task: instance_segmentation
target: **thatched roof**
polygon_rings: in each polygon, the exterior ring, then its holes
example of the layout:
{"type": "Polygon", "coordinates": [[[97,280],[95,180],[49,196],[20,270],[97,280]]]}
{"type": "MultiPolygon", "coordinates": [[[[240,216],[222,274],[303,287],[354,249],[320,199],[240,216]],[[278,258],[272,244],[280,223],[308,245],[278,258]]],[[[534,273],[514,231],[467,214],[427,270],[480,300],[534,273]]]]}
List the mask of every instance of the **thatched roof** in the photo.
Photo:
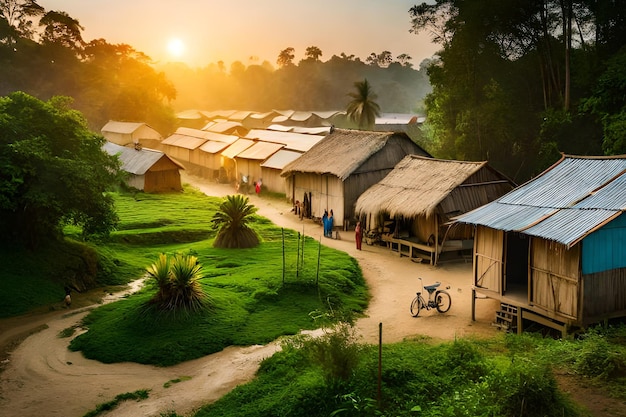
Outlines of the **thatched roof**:
{"type": "Polygon", "coordinates": [[[411,140],[405,133],[365,131],[342,129],[334,129],[299,158],[289,164],[283,169],[282,176],[288,176],[296,172],[304,172],[318,174],[333,174],[343,181],[347,178],[369,158],[384,147],[390,138],[397,136],[405,136],[407,141],[411,140]]]}
{"type": "Polygon", "coordinates": [[[439,205],[451,192],[479,170],[487,165],[487,162],[471,162],[433,159],[414,155],[408,155],[398,163],[390,173],[378,183],[366,190],[357,200],[355,211],[357,215],[368,213],[388,213],[392,218],[399,215],[409,218],[420,216],[429,216],[433,214],[439,205]]]}

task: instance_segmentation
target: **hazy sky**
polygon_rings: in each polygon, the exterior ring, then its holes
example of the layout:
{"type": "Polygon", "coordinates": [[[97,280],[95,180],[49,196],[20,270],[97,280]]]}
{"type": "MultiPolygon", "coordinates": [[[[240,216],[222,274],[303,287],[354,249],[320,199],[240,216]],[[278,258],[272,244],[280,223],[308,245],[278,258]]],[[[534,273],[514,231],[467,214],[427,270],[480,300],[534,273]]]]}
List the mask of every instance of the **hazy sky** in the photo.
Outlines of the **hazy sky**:
{"type": "Polygon", "coordinates": [[[410,55],[414,66],[418,67],[421,61],[432,56],[438,48],[430,42],[428,35],[424,33],[417,35],[409,33],[410,25],[409,8],[424,1],[422,0],[263,0],[40,0],[39,4],[47,10],[65,11],[85,28],[83,36],[86,41],[101,38],[112,44],[125,43],[145,53],[158,62],[182,61],[194,66],[203,66],[221,61],[228,65],[237,60],[247,65],[268,60],[274,67],[279,53],[287,47],[295,48],[295,63],[302,59],[306,48],[315,45],[323,52],[321,60],[325,61],[344,52],[364,60],[373,52],[390,51],[394,58],[403,53],[410,55]],[[184,46],[184,52],[178,57],[167,49],[172,39],[179,39],[184,46]]]}

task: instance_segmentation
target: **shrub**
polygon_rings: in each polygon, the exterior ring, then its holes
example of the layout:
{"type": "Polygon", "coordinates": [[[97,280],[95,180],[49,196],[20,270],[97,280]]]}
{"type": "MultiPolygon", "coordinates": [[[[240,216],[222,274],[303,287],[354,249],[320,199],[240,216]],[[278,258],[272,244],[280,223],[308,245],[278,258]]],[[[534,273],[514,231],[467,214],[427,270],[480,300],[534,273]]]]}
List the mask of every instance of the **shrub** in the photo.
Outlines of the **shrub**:
{"type": "Polygon", "coordinates": [[[581,348],[574,361],[574,369],[578,374],[589,377],[607,378],[610,377],[624,365],[623,360],[620,355],[611,345],[607,339],[606,335],[599,330],[595,329],[590,329],[582,338],[581,348]]]}
{"type": "Polygon", "coordinates": [[[349,380],[358,364],[360,354],[362,347],[356,339],[354,328],[347,324],[343,323],[337,326],[331,331],[318,338],[313,338],[305,344],[304,348],[309,355],[312,361],[321,367],[326,381],[329,385],[335,385],[349,380]]]}
{"type": "Polygon", "coordinates": [[[180,310],[188,312],[196,312],[201,310],[205,306],[208,299],[201,286],[199,280],[202,277],[201,272],[202,266],[197,262],[197,257],[189,255],[176,254],[172,262],[165,254],[160,254],[158,260],[147,269],[148,274],[155,280],[158,286],[158,291],[150,301],[150,304],[155,305],[160,311],[176,311],[180,310]]]}

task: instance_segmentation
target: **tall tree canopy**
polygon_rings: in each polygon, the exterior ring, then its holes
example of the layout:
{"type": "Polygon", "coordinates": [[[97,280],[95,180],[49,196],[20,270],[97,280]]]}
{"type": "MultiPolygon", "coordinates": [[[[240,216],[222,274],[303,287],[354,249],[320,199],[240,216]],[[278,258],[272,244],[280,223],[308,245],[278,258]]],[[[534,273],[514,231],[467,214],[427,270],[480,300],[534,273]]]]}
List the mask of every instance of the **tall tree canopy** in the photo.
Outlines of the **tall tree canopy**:
{"type": "MultiPolygon", "coordinates": [[[[491,161],[493,165],[518,180],[523,180],[543,169],[558,156],[557,151],[576,154],[597,154],[602,152],[602,130],[596,115],[586,111],[581,105],[596,89],[599,77],[605,69],[609,58],[620,50],[614,40],[625,31],[621,23],[626,13],[615,0],[600,2],[589,0],[438,0],[433,4],[416,5],[409,10],[412,21],[411,32],[428,31],[441,47],[438,58],[428,69],[433,92],[427,98],[429,133],[439,148],[434,151],[441,157],[491,161]]],[[[615,148],[606,146],[605,151],[614,152],[615,148]]]]}
{"type": "Polygon", "coordinates": [[[102,150],[104,138],[91,132],[81,114],[69,107],[71,100],[66,97],[53,97],[46,103],[19,91],[0,99],[0,236],[7,241],[20,241],[33,248],[44,239],[58,236],[63,225],[71,223],[82,226],[86,234],[109,232],[115,224],[116,218],[112,199],[103,192],[118,181],[118,161],[102,150]]]}

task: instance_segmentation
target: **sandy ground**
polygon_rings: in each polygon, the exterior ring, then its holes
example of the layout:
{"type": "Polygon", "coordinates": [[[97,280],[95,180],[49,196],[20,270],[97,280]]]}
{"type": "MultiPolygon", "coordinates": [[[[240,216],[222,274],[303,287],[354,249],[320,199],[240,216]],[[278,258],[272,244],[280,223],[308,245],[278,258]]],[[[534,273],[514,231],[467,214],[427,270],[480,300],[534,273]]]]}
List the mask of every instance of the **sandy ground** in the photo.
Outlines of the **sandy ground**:
{"type": "MultiPolygon", "coordinates": [[[[170,410],[185,415],[201,405],[215,400],[236,386],[251,379],[258,368],[259,362],[279,349],[279,341],[265,346],[230,347],[219,353],[170,367],[162,368],[131,363],[105,364],[83,358],[80,352],[72,352],[67,349],[70,338],[58,338],[60,331],[77,325],[92,307],[87,296],[77,294],[69,311],[52,305],[52,312],[0,320],[0,346],[5,353],[0,368],[0,417],[80,416],[119,394],[144,389],[150,389],[149,399],[137,402],[127,401],[106,416],[157,416],[170,410]],[[165,387],[166,382],[180,380],[165,387]]],[[[471,264],[461,260],[442,262],[437,267],[416,263],[384,247],[363,245],[361,251],[356,250],[353,231],[340,232],[337,240],[322,237],[322,227],[308,219],[301,220],[291,212],[291,207],[283,202],[250,195],[251,203],[259,208],[259,213],[281,226],[301,231],[326,245],[346,252],[358,259],[373,296],[366,317],[357,321],[356,327],[364,342],[379,343],[379,323],[382,323],[382,341],[387,344],[423,335],[439,340],[452,340],[457,337],[474,336],[492,336],[499,331],[492,326],[496,305],[494,300],[477,300],[476,322],[471,320],[471,264]],[[409,311],[410,303],[420,286],[419,277],[427,284],[438,281],[449,288],[453,305],[448,313],[441,314],[433,310],[422,312],[418,318],[413,318],[409,311]]],[[[233,193],[232,187],[185,175],[184,180],[210,195],[222,196],[233,193]]],[[[124,294],[115,294],[104,301],[110,302],[124,294]]]]}

